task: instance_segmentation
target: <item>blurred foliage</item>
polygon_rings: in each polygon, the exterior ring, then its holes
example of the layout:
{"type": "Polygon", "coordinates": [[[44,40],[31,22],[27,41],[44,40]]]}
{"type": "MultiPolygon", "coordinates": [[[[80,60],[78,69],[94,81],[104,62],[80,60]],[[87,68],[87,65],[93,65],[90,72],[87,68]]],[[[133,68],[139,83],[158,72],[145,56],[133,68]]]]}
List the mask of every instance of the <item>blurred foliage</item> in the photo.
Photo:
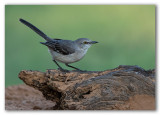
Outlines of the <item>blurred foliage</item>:
{"type": "MultiPolygon", "coordinates": [[[[47,68],[48,69],[57,69],[57,66],[53,63],[50,55],[47,48],[39,43],[40,42],[44,41],[40,36],[24,25],[19,22],[19,18],[22,18],[30,22],[36,26],[50,37],[55,38],[74,40],[78,38],[87,38],[100,42],[90,48],[85,58],[78,62],[71,64],[83,70],[96,71],[94,70],[101,71],[114,68],[120,65],[137,65],[145,69],[151,69],[155,68],[155,5],[6,5],[5,8],[5,82],[6,86],[23,83],[18,78],[18,73],[22,70],[37,70],[45,72],[47,68]]],[[[69,69],[64,64],[60,64],[63,68],[69,69]]]]}

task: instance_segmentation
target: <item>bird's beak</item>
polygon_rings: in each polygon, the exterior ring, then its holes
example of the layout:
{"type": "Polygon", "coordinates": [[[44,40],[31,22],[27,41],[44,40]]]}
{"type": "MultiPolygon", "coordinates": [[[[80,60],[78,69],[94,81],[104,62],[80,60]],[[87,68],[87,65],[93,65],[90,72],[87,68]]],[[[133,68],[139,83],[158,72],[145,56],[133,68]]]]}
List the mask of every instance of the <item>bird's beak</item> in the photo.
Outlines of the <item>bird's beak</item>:
{"type": "Polygon", "coordinates": [[[90,44],[95,44],[99,42],[96,41],[91,41],[90,44]]]}

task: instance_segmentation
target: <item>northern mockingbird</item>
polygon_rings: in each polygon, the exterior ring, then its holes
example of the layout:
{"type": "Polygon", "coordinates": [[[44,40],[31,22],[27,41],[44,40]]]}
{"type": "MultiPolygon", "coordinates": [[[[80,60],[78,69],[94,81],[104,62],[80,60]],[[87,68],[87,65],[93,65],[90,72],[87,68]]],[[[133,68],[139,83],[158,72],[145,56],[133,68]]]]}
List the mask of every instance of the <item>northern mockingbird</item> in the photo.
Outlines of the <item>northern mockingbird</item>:
{"type": "Polygon", "coordinates": [[[49,37],[36,27],[23,19],[18,20],[30,28],[46,40],[46,42],[39,42],[42,44],[48,47],[50,54],[51,52],[52,58],[52,59],[62,72],[63,71],[68,71],[64,69],[57,63],[57,61],[60,62],[64,63],[67,66],[73,68],[77,70],[81,70],[77,68],[70,65],[68,64],[76,62],[80,60],[84,57],[87,52],[88,48],[93,44],[98,43],[97,41],[92,41],[87,38],[80,38],[74,41],[69,40],[57,39],[52,39],[49,37]]]}

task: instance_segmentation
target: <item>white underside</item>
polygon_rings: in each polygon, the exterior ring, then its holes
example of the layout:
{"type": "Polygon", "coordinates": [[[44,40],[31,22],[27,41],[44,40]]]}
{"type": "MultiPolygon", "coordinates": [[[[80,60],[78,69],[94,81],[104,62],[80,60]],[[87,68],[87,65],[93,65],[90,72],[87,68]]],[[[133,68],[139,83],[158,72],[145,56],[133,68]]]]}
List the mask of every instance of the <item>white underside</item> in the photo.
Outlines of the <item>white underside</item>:
{"type": "Polygon", "coordinates": [[[53,51],[49,49],[50,54],[51,52],[52,58],[52,59],[60,62],[68,64],[71,63],[76,62],[82,59],[86,53],[88,51],[86,50],[82,50],[76,51],[76,53],[71,54],[67,55],[63,55],[54,51],[53,51]]]}

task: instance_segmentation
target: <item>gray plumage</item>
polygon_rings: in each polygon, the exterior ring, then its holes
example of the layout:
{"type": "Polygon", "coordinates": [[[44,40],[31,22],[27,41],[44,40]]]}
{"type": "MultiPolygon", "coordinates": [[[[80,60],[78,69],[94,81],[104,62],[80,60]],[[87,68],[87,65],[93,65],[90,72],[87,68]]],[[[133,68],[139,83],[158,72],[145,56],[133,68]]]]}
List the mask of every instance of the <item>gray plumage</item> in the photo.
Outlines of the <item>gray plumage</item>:
{"type": "Polygon", "coordinates": [[[45,45],[52,50],[53,50],[58,53],[65,55],[67,55],[71,54],[75,52],[75,51],[74,47],[73,49],[74,43],[75,42],[66,40],[58,39],[54,39],[54,40],[43,42],[39,42],[44,45],[45,45]]]}
{"type": "Polygon", "coordinates": [[[55,62],[60,69],[61,70],[65,70],[55,61],[58,61],[66,64],[66,66],[79,70],[78,68],[68,65],[68,64],[79,61],[80,60],[84,57],[87,52],[89,47],[93,44],[97,43],[99,42],[89,40],[88,38],[80,38],[74,41],[70,40],[54,39],[49,38],[49,37],[36,27],[30,23],[22,19],[20,19],[20,23],[21,22],[30,28],[46,40],[46,42],[39,42],[42,44],[48,47],[50,53],[51,53],[53,61],[55,62]]]}

